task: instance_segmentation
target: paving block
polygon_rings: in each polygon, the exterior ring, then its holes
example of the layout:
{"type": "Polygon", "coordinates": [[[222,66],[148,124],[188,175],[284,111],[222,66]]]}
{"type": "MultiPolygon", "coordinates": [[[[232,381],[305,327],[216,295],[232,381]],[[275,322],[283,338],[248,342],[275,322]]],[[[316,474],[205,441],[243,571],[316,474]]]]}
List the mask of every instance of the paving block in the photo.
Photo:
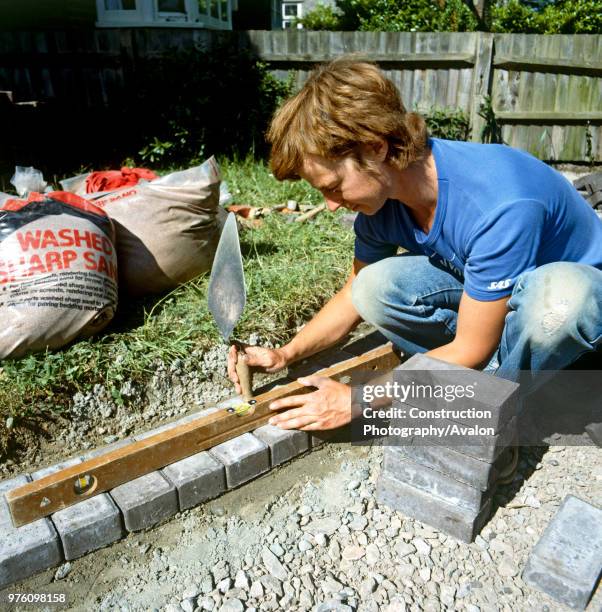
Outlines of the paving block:
{"type": "Polygon", "coordinates": [[[155,471],[118,486],[109,493],[123,514],[125,527],[129,531],[137,531],[149,528],[169,518],[178,512],[178,500],[175,486],[170,482],[159,472],[155,471]]]}
{"type": "Polygon", "coordinates": [[[5,498],[5,493],[26,484],[31,481],[29,474],[23,474],[7,480],[0,481],[0,530],[3,525],[13,526],[9,508],[5,498]]]}
{"type": "Polygon", "coordinates": [[[208,451],[225,466],[227,487],[233,488],[256,477],[270,469],[270,459],[268,446],[250,433],[246,433],[217,445],[208,451]]]}
{"type": "MultiPolygon", "coordinates": [[[[461,430],[448,429],[449,434],[426,436],[414,436],[410,444],[417,446],[443,446],[454,450],[459,453],[490,463],[494,462],[503,450],[512,444],[517,444],[517,423],[518,417],[512,417],[497,434],[487,435],[470,431],[471,426],[455,422],[448,419],[421,419],[403,418],[391,420],[391,425],[397,427],[423,428],[431,426],[438,428],[457,427],[469,427],[464,434],[461,430]]],[[[408,445],[408,439],[404,438],[400,441],[403,446],[408,445]]],[[[393,444],[392,440],[388,437],[388,443],[393,444]]]]}
{"type": "Polygon", "coordinates": [[[203,451],[163,468],[161,472],[166,479],[176,486],[180,510],[184,510],[195,506],[203,502],[218,496],[226,490],[226,480],[224,466],[207,451],[203,451]]]}
{"type": "Polygon", "coordinates": [[[489,496],[490,492],[485,493],[479,489],[468,485],[427,467],[411,461],[392,449],[386,448],[384,452],[384,461],[383,472],[386,476],[412,486],[454,505],[459,506],[475,512],[479,511],[485,501],[489,496]]]}
{"type": "Polygon", "coordinates": [[[432,526],[464,542],[471,542],[481,530],[488,518],[491,510],[491,500],[487,500],[484,505],[478,513],[446,502],[441,499],[385,475],[381,474],[377,482],[376,495],[377,501],[410,517],[432,526]]]}
{"type": "Polygon", "coordinates": [[[393,380],[402,385],[407,385],[410,390],[406,398],[398,398],[404,403],[410,406],[432,410],[446,409],[453,410],[469,408],[490,413],[490,417],[481,419],[482,426],[494,428],[494,434],[501,430],[504,424],[517,414],[519,391],[519,384],[492,375],[428,357],[423,354],[416,354],[393,370],[393,380]],[[457,389],[452,400],[450,393],[441,392],[447,387],[457,389]],[[460,395],[459,387],[463,387],[464,391],[460,395]],[[434,393],[436,388],[441,393],[434,393]],[[424,387],[432,389],[427,392],[424,387]]]}
{"type": "Polygon", "coordinates": [[[568,495],[563,501],[559,509],[529,556],[522,578],[529,585],[574,609],[585,609],[602,572],[602,510],[572,495],[568,495]]]}
{"type": "Polygon", "coordinates": [[[60,564],[64,560],[58,535],[51,521],[47,518],[43,518],[18,528],[13,527],[5,497],[5,493],[30,481],[26,474],[12,479],[0,482],[0,589],[31,576],[39,572],[60,564]]]}
{"type": "Polygon", "coordinates": [[[118,508],[108,494],[104,493],[85,500],[55,513],[50,517],[61,539],[66,560],[76,559],[91,551],[99,549],[119,540],[125,535],[122,518],[118,508]]]}
{"type": "Polygon", "coordinates": [[[162,425],[146,432],[136,435],[134,439],[137,441],[142,440],[163,432],[174,428],[180,425],[188,423],[219,411],[219,407],[211,407],[183,417],[171,422],[162,425]]]}
{"type": "Polygon", "coordinates": [[[126,446],[134,442],[134,438],[126,438],[99,448],[93,449],[81,455],[81,460],[85,461],[101,456],[119,448],[126,446]]]}
{"type": "Polygon", "coordinates": [[[308,450],[309,446],[309,437],[307,433],[303,431],[293,430],[286,430],[268,424],[257,429],[252,433],[269,447],[272,467],[281,464],[308,450]]]}
{"type": "Polygon", "coordinates": [[[501,469],[507,464],[510,456],[510,449],[503,450],[492,464],[461,453],[454,449],[438,445],[426,446],[421,445],[417,446],[411,445],[387,448],[399,452],[414,462],[425,466],[483,491],[487,490],[497,478],[501,469]]]}
{"type": "MultiPolygon", "coordinates": [[[[71,560],[80,557],[89,552],[106,546],[122,538],[124,534],[123,524],[121,514],[110,496],[106,493],[102,493],[93,497],[87,498],[78,503],[53,513],[50,517],[62,542],[65,560],[71,560]]],[[[73,458],[63,462],[37,471],[32,474],[32,481],[54,473],[62,469],[81,463],[82,458],[73,458]]]]}
{"type": "Polygon", "coordinates": [[[55,473],[59,471],[73,466],[77,464],[82,463],[80,457],[73,457],[71,458],[56,464],[40,469],[36,471],[31,474],[31,480],[37,480],[55,473]]]}

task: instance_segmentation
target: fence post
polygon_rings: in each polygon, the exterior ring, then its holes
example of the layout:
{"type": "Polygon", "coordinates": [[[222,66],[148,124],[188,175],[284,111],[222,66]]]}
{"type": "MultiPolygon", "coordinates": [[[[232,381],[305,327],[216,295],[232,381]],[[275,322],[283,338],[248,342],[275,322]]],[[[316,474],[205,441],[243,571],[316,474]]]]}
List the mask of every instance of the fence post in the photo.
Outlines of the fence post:
{"type": "Polygon", "coordinates": [[[471,140],[475,142],[480,142],[481,133],[484,123],[484,119],[478,115],[480,106],[484,98],[491,90],[491,83],[494,46],[494,34],[487,32],[478,32],[477,35],[475,61],[471,95],[470,119],[471,131],[471,140]]]}

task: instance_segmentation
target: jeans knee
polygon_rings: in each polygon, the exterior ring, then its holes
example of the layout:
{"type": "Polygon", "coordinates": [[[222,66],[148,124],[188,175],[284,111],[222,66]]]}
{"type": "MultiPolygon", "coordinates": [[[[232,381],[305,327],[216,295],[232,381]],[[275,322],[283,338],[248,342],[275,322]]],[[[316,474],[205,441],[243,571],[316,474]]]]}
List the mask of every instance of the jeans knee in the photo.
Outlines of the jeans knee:
{"type": "Polygon", "coordinates": [[[403,310],[408,302],[399,280],[400,272],[402,277],[404,276],[404,267],[406,263],[400,258],[390,258],[369,265],[360,270],[352,285],[352,303],[362,318],[366,321],[378,326],[384,323],[390,315],[392,310],[403,310]]]}
{"type": "Polygon", "coordinates": [[[377,277],[370,269],[375,263],[360,270],[353,282],[351,291],[352,301],[353,305],[364,321],[377,325],[382,315],[382,302],[380,298],[380,293],[382,289],[379,285],[377,277]]]}
{"type": "MultiPolygon", "coordinates": [[[[602,294],[602,272],[590,266],[566,262],[559,262],[545,265],[525,275],[524,279],[520,279],[509,305],[512,310],[516,310],[522,327],[529,335],[532,343],[550,349],[561,344],[569,338],[585,332],[593,336],[599,335],[602,316],[601,306],[602,294]]],[[[585,338],[591,342],[596,338],[585,338]]]]}

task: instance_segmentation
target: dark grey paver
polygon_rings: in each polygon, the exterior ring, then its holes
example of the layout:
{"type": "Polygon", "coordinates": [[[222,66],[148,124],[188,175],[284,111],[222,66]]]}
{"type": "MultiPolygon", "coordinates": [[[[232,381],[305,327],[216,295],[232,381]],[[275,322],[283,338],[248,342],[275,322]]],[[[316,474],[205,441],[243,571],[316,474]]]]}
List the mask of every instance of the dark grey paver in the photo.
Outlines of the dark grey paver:
{"type": "Polygon", "coordinates": [[[441,499],[385,475],[381,474],[377,482],[376,497],[377,501],[410,517],[439,529],[452,536],[464,542],[471,542],[483,526],[488,518],[491,510],[491,503],[489,499],[478,513],[446,502],[441,499]]]}
{"type": "Polygon", "coordinates": [[[568,495],[563,501],[559,509],[531,553],[522,575],[523,580],[531,586],[574,609],[585,609],[602,572],[602,510],[572,495],[568,495]]]}

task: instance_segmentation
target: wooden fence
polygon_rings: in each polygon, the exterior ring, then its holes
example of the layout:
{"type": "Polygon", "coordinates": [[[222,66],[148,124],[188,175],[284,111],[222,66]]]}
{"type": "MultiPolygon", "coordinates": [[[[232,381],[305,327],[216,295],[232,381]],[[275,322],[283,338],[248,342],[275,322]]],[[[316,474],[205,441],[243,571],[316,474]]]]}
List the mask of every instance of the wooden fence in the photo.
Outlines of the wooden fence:
{"type": "Polygon", "coordinates": [[[529,151],[540,158],[555,161],[602,162],[602,37],[593,35],[537,35],[470,33],[323,32],[287,31],[218,32],[191,29],[152,28],[148,29],[123,29],[2,33],[0,37],[0,90],[12,91],[16,100],[71,99],[86,107],[107,105],[127,90],[128,80],[140,58],[156,57],[168,49],[198,47],[210,48],[224,39],[236,47],[251,47],[277,76],[285,77],[293,70],[297,84],[301,84],[315,63],[349,52],[378,63],[399,88],[406,106],[423,111],[441,107],[461,109],[470,117],[473,140],[479,141],[485,122],[479,111],[486,96],[491,96],[492,107],[506,143],[529,151]]]}

